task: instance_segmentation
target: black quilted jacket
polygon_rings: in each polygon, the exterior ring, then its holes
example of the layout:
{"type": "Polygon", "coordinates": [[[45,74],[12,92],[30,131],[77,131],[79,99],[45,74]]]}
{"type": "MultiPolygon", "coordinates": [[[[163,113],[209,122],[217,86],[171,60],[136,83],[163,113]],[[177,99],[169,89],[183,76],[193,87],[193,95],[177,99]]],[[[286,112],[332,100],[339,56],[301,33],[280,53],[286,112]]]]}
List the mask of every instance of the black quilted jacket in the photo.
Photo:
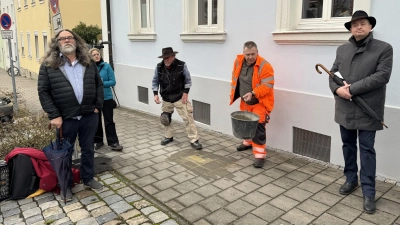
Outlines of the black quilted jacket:
{"type": "Polygon", "coordinates": [[[83,90],[83,97],[81,105],[76,98],[72,85],[60,69],[55,70],[42,64],[40,68],[38,80],[38,95],[43,109],[48,115],[49,119],[53,119],[61,116],[63,120],[78,116],[83,116],[94,112],[95,108],[101,111],[103,104],[103,84],[99,75],[99,73],[94,63],[90,64],[92,65],[86,67],[84,75],[83,90]]]}

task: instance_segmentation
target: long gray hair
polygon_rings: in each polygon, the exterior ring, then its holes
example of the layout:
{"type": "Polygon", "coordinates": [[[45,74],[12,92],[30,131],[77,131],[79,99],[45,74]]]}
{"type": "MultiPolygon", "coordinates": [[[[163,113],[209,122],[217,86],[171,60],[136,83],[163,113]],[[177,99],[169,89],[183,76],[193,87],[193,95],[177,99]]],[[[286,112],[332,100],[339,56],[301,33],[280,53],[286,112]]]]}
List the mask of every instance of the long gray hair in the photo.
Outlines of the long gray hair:
{"type": "Polygon", "coordinates": [[[65,60],[63,60],[60,56],[60,52],[61,52],[59,43],[58,38],[61,32],[65,31],[69,32],[73,35],[75,39],[76,49],[76,58],[79,62],[81,64],[84,66],[88,66],[91,64],[91,60],[88,55],[88,49],[85,42],[79,35],[72,31],[68,29],[64,29],[60,31],[51,39],[51,41],[48,45],[48,49],[44,55],[41,59],[41,63],[42,63],[46,66],[56,69],[65,64],[65,60]]]}

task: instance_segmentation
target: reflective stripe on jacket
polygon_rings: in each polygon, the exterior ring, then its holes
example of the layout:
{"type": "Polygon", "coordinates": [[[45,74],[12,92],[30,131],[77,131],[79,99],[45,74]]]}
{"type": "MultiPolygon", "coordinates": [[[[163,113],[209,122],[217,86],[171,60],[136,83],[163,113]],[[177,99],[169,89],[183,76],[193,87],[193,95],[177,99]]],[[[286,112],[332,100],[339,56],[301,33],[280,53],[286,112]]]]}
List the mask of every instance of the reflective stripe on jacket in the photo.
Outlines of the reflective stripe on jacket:
{"type": "MultiPolygon", "coordinates": [[[[258,55],[254,68],[252,82],[252,88],[256,98],[259,100],[260,104],[264,106],[267,110],[268,116],[273,109],[274,105],[274,93],[273,89],[274,83],[274,72],[272,66],[266,60],[259,56],[258,55]]],[[[240,97],[238,93],[235,94],[236,89],[238,80],[244,59],[245,59],[243,54],[238,55],[234,63],[232,74],[231,88],[230,99],[230,105],[239,97],[240,97]]]]}

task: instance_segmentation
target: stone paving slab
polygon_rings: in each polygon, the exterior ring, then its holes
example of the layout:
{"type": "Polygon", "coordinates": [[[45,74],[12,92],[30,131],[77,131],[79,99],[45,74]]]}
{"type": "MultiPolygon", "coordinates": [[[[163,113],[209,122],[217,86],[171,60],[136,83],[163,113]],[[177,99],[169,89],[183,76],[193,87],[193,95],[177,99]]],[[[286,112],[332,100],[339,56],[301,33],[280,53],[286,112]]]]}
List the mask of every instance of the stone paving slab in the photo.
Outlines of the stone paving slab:
{"type": "MultiPolygon", "coordinates": [[[[339,195],[338,190],[344,180],[342,167],[274,149],[268,149],[267,164],[261,169],[252,168],[253,157],[251,151],[238,152],[234,149],[241,141],[232,136],[201,128],[198,129],[203,150],[197,151],[191,148],[182,123],[173,121],[176,132],[173,142],[165,146],[160,145],[163,133],[163,128],[157,116],[124,108],[116,108],[115,113],[115,121],[120,142],[126,148],[121,152],[114,152],[104,147],[97,152],[112,158],[112,171],[100,174],[96,177],[105,185],[104,191],[96,192],[85,190],[78,185],[74,190],[76,199],[64,206],[57,194],[49,193],[30,199],[0,202],[0,224],[48,224],[52,221],[56,224],[160,224],[164,225],[187,224],[203,225],[210,224],[391,224],[400,225],[400,183],[377,176],[377,212],[371,216],[362,211],[362,193],[360,188],[348,196],[339,195]]],[[[37,112],[38,100],[35,80],[17,77],[17,87],[19,96],[37,112]]],[[[8,75],[0,71],[0,91],[11,91],[11,80],[8,75]]]]}

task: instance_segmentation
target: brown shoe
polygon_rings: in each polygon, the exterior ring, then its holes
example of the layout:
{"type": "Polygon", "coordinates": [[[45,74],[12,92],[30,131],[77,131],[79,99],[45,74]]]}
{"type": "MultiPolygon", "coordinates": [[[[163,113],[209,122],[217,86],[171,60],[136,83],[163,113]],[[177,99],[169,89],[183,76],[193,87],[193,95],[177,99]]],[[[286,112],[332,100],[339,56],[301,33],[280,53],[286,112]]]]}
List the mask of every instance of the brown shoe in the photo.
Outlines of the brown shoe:
{"type": "Polygon", "coordinates": [[[256,158],[254,161],[253,166],[256,168],[261,168],[263,167],[265,163],[265,159],[263,158],[256,158]]]}

